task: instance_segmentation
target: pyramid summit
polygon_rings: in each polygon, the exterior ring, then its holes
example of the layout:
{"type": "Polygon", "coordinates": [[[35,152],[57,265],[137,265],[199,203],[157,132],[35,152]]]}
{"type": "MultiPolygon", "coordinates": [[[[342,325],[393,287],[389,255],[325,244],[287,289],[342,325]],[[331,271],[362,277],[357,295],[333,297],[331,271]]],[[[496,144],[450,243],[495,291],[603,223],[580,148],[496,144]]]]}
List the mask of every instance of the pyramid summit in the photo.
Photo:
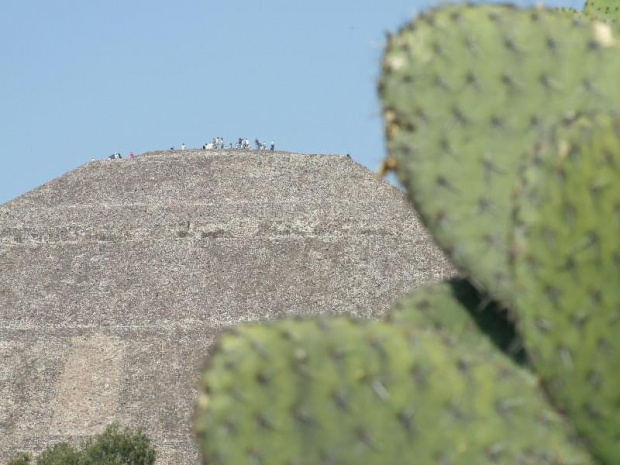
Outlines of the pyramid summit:
{"type": "Polygon", "coordinates": [[[218,333],[237,323],[294,316],[347,314],[362,318],[381,316],[398,297],[414,287],[452,275],[454,271],[427,234],[400,190],[383,181],[347,156],[235,150],[187,150],[175,152],[152,152],[130,160],[92,161],[0,207],[0,464],[16,450],[39,450],[59,441],[78,441],[100,432],[112,421],[145,428],[159,451],[158,463],[191,464],[200,462],[190,429],[200,370],[218,333]]]}

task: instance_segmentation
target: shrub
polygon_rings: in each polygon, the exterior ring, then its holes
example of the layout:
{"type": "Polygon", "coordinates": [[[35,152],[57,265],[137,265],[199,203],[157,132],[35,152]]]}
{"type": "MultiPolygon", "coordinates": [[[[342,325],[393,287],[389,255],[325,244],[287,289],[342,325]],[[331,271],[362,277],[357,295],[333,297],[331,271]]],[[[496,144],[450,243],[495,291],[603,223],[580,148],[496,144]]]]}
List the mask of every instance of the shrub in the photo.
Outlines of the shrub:
{"type": "Polygon", "coordinates": [[[32,454],[24,452],[18,452],[6,465],[57,465],[151,465],[155,463],[156,452],[149,438],[141,429],[135,430],[123,428],[116,422],[109,425],[104,432],[90,439],[81,449],[67,443],[58,443],[43,451],[34,461],[32,454]]]}

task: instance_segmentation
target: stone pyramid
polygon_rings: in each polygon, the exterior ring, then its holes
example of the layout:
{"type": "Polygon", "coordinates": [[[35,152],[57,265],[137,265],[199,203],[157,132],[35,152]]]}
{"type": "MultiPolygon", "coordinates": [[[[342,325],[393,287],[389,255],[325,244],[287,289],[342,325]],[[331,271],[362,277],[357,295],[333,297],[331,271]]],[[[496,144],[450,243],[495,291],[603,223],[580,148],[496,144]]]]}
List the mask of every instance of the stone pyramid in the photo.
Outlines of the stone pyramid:
{"type": "Polygon", "coordinates": [[[362,318],[381,316],[396,298],[412,288],[453,274],[452,268],[424,230],[400,190],[375,178],[373,174],[347,156],[294,154],[279,152],[186,150],[182,152],[154,152],[129,160],[93,161],[0,207],[0,464],[17,450],[37,451],[57,441],[78,441],[99,432],[114,419],[128,426],[141,426],[154,439],[160,455],[158,463],[191,464],[200,462],[191,431],[197,380],[209,348],[220,331],[236,323],[298,315],[347,314],[362,318]]]}

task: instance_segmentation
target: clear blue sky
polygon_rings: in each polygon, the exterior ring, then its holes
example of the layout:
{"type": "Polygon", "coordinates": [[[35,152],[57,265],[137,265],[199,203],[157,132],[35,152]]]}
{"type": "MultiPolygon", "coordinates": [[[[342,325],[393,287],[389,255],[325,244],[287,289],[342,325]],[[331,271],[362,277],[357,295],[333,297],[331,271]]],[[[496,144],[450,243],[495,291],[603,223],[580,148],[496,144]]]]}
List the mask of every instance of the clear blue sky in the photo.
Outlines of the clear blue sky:
{"type": "MultiPolygon", "coordinates": [[[[409,0],[68,0],[0,0],[0,204],[7,201],[88,161],[91,157],[102,158],[119,150],[123,155],[178,146],[198,147],[217,135],[228,141],[241,137],[275,142],[278,149],[309,153],[346,153],[375,171],[384,155],[383,133],[376,87],[386,30],[393,31],[434,2],[409,0]]],[[[581,8],[583,0],[547,0],[548,5],[581,8]]],[[[519,1],[529,7],[536,2],[519,1]]]]}

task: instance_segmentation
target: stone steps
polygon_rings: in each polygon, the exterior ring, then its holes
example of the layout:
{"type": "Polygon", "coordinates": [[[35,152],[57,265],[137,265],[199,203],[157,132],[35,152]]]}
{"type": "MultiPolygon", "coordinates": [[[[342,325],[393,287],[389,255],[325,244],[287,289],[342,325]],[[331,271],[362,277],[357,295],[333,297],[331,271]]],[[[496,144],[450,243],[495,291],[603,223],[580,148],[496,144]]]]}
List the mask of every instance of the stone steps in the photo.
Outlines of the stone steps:
{"type": "MultiPolygon", "coordinates": [[[[311,203],[299,202],[255,202],[204,204],[124,205],[102,205],[28,209],[27,213],[21,215],[16,209],[0,208],[0,246],[65,242],[119,241],[187,237],[203,238],[212,237],[262,237],[296,235],[305,236],[340,235],[426,235],[413,213],[405,208],[394,209],[394,202],[344,199],[335,201],[327,198],[324,202],[311,203]],[[385,217],[391,217],[394,221],[386,222],[385,217]]],[[[404,198],[401,203],[406,206],[404,198]]]]}
{"type": "Polygon", "coordinates": [[[4,310],[0,315],[0,326],[35,318],[42,325],[84,325],[89,322],[100,325],[151,324],[158,321],[206,320],[216,326],[240,320],[252,320],[296,314],[348,313],[360,316],[368,316],[384,310],[398,294],[405,292],[412,282],[424,275],[438,280],[443,277],[446,264],[439,253],[425,257],[426,240],[391,236],[343,236],[329,237],[303,237],[227,239],[188,239],[124,242],[103,242],[95,244],[60,244],[7,249],[0,256],[0,266],[11,278],[10,282],[0,280],[0,297],[4,310]],[[411,256],[421,257],[415,267],[411,265],[411,256]],[[364,290],[373,287],[372,295],[364,290]]]}

